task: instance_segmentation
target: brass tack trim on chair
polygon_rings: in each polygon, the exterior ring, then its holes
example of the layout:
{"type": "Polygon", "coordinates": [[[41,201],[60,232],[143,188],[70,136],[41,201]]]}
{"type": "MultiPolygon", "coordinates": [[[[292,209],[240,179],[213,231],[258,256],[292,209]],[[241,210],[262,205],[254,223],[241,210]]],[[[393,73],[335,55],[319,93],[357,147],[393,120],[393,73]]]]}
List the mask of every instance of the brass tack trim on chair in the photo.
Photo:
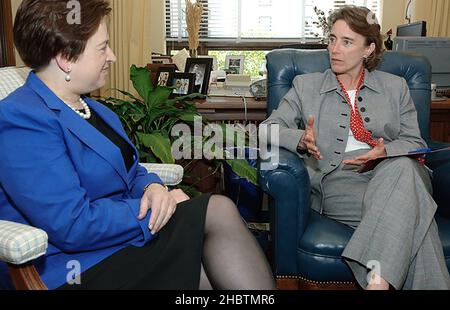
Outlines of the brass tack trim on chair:
{"type": "Polygon", "coordinates": [[[277,276],[277,279],[286,279],[299,280],[303,280],[303,281],[315,284],[346,284],[350,285],[355,283],[352,282],[346,281],[342,282],[340,280],[339,282],[335,281],[317,281],[308,279],[298,276],[277,276]]]}
{"type": "Polygon", "coordinates": [[[277,276],[277,287],[282,290],[343,290],[356,290],[360,288],[356,283],[347,281],[340,282],[336,281],[324,281],[324,282],[307,279],[299,276],[277,276]]]}

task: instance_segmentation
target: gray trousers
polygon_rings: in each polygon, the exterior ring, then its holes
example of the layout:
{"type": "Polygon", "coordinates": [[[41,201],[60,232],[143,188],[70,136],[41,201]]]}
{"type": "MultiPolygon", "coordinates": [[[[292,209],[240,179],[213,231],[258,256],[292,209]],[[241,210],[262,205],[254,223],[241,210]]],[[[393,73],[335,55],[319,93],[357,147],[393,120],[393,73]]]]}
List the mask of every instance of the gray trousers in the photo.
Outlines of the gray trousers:
{"type": "MultiPolygon", "coordinates": [[[[434,216],[437,206],[431,195],[431,182],[427,170],[415,160],[404,157],[383,160],[374,170],[362,174],[352,171],[342,169],[343,165],[324,178],[322,185],[323,205],[323,214],[356,229],[342,255],[352,270],[358,282],[364,289],[367,285],[368,272],[372,269],[397,289],[450,289],[450,277],[446,266],[434,216]]],[[[345,154],[347,159],[368,151],[362,150],[345,154]]],[[[317,196],[312,199],[318,201],[317,196]]]]}

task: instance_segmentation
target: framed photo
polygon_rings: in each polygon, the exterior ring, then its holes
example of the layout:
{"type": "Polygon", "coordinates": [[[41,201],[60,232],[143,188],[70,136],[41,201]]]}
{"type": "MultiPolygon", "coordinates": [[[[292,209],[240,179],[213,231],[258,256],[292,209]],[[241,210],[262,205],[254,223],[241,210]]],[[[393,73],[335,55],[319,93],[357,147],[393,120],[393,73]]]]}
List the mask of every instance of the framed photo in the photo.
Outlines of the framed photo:
{"type": "Polygon", "coordinates": [[[243,74],[244,68],[244,62],[245,56],[241,55],[242,56],[235,56],[227,55],[225,61],[225,71],[235,74],[243,74]]]}
{"type": "Polygon", "coordinates": [[[172,97],[178,96],[182,96],[190,94],[194,92],[194,88],[196,75],[194,73],[178,72],[171,72],[169,75],[169,80],[166,86],[170,86],[175,87],[175,88],[172,93],[172,97]]]}
{"type": "Polygon", "coordinates": [[[157,73],[156,85],[159,86],[167,86],[168,81],[169,81],[169,74],[175,72],[175,67],[173,67],[163,66],[158,68],[157,73]]]}
{"type": "Polygon", "coordinates": [[[213,64],[213,58],[188,58],[186,62],[185,72],[190,73],[194,73],[196,77],[194,87],[194,91],[206,95],[208,90],[211,72],[213,64]]]}
{"type": "Polygon", "coordinates": [[[218,69],[218,65],[216,56],[204,55],[198,55],[198,58],[212,58],[213,60],[212,72],[213,71],[217,71],[218,69]]]}

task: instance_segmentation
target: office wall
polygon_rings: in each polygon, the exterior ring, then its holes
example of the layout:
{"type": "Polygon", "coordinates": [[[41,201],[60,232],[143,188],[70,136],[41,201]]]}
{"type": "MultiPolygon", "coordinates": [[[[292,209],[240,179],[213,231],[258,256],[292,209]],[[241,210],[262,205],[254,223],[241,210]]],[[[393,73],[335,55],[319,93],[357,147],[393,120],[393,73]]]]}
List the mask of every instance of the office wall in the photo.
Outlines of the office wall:
{"type": "Polygon", "coordinates": [[[392,30],[395,37],[396,29],[397,25],[406,23],[405,16],[405,11],[408,0],[382,0],[382,16],[381,20],[382,30],[382,34],[386,34],[389,29],[393,29],[392,30]]]}

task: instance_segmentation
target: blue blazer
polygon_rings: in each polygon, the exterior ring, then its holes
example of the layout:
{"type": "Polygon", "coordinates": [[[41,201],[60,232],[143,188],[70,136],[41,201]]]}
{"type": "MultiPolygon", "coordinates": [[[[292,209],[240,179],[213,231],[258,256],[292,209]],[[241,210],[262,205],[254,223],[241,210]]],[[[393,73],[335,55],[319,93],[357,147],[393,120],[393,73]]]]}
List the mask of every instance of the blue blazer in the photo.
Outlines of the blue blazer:
{"type": "MultiPolygon", "coordinates": [[[[49,239],[49,245],[46,255],[36,261],[36,267],[48,289],[56,288],[67,282],[67,275],[73,273],[73,261],[79,262],[82,272],[126,246],[143,246],[153,238],[147,227],[150,213],[141,222],[137,218],[144,186],[152,182],[163,183],[156,174],[149,173],[138,164],[138,154],[135,147],[134,164],[128,173],[119,148],[61,101],[32,71],[25,84],[0,102],[0,219],[32,225],[47,232],[49,239]]],[[[88,104],[111,128],[132,145],[114,112],[93,100],[84,98],[88,104]]],[[[3,263],[0,267],[0,284],[8,280],[3,263]]]]}

